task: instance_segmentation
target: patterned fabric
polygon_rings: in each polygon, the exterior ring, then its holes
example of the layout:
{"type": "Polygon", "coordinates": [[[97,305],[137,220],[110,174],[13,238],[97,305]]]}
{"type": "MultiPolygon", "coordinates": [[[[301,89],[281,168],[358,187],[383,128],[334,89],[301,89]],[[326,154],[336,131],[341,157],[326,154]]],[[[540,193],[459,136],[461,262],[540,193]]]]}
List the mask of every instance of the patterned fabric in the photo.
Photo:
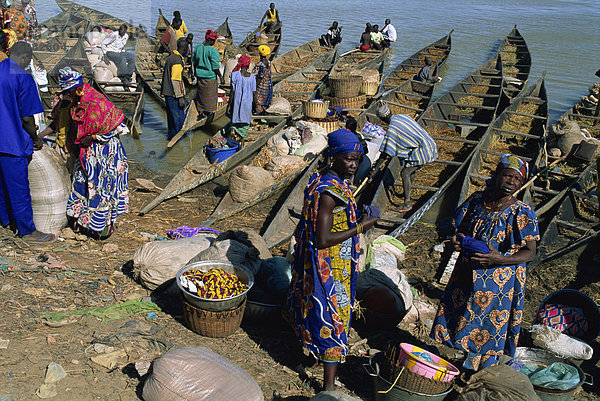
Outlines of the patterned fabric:
{"type": "MultiPolygon", "coordinates": [[[[499,356],[504,353],[514,356],[518,340],[523,313],[523,308],[526,273],[525,263],[485,268],[469,260],[461,254],[441,300],[431,333],[432,338],[445,345],[469,352],[463,367],[476,370],[497,364],[499,356]]],[[[525,246],[526,241],[540,240],[536,215],[532,208],[518,200],[503,211],[489,211],[483,204],[483,192],[475,192],[457,209],[452,223],[458,232],[482,241],[506,256],[512,255],[525,246]]]]}
{"type": "Polygon", "coordinates": [[[82,74],[77,71],[73,70],[69,67],[64,68],[59,70],[58,79],[59,77],[59,83],[61,90],[65,91],[83,85],[83,79],[82,74]]]}
{"type": "Polygon", "coordinates": [[[16,33],[11,29],[3,29],[4,33],[5,32],[7,39],[7,50],[10,50],[11,48],[18,40],[16,33]]]}
{"type": "Polygon", "coordinates": [[[581,308],[569,306],[564,306],[560,304],[547,304],[538,311],[535,323],[542,324],[554,328],[564,333],[580,338],[584,336],[588,329],[588,323],[581,308]]]}
{"type": "Polygon", "coordinates": [[[257,83],[257,87],[255,95],[255,110],[258,114],[264,111],[270,106],[273,95],[273,85],[271,77],[271,72],[270,63],[260,60],[255,66],[253,72],[256,76],[257,83]]]}
{"type": "Polygon", "coordinates": [[[167,231],[167,236],[169,239],[173,239],[188,238],[193,237],[200,233],[205,232],[203,233],[210,232],[219,235],[221,232],[215,229],[208,227],[191,227],[183,225],[174,229],[167,231]]]}
{"type": "Polygon", "coordinates": [[[392,116],[387,132],[383,140],[380,151],[391,156],[397,156],[404,160],[406,167],[422,166],[435,160],[438,155],[436,143],[422,127],[412,118],[405,114],[401,114],[392,116]]]}
{"type": "Polygon", "coordinates": [[[7,27],[14,31],[16,35],[18,40],[24,39],[27,29],[28,25],[28,21],[23,11],[18,10],[13,8],[10,8],[5,11],[4,16],[4,21],[10,21],[7,27]]]}
{"type": "Polygon", "coordinates": [[[119,130],[115,129],[104,134],[97,134],[96,138],[88,148],[82,149],[83,157],[76,163],[73,173],[72,191],[67,201],[67,215],[76,219],[77,225],[105,236],[110,233],[118,216],[129,211],[128,173],[127,157],[118,135],[119,130]]]}
{"type": "Polygon", "coordinates": [[[24,14],[27,20],[27,28],[25,34],[25,40],[29,42],[30,44],[34,42],[35,36],[35,31],[38,24],[36,13],[34,6],[29,2],[24,8],[24,14]]]}
{"type": "MultiPolygon", "coordinates": [[[[74,122],[78,124],[77,139],[74,143],[78,143],[82,138],[88,135],[95,135],[99,137],[107,135],[110,137],[112,133],[124,120],[124,115],[118,108],[103,95],[86,83],[82,87],[82,93],[80,101],[75,107],[71,109],[71,117],[74,122]]],[[[84,159],[87,149],[81,148],[79,158],[82,166],[86,166],[84,159]]]]}
{"type": "Polygon", "coordinates": [[[517,156],[509,154],[503,154],[501,157],[497,166],[497,169],[504,169],[506,168],[513,169],[519,172],[524,180],[527,179],[529,171],[527,162],[517,156]]]}
{"type": "Polygon", "coordinates": [[[363,133],[375,137],[384,136],[386,132],[385,129],[379,126],[367,121],[361,131],[363,133]]]}
{"type": "Polygon", "coordinates": [[[198,111],[211,112],[215,112],[217,108],[218,98],[218,83],[217,79],[206,79],[198,78],[197,89],[197,105],[198,111]]]}
{"type": "Polygon", "coordinates": [[[312,176],[305,191],[302,216],[295,233],[296,245],[288,303],[289,318],[296,333],[302,344],[320,360],[326,363],[338,363],[344,361],[348,350],[347,343],[355,295],[358,270],[359,245],[358,236],[354,236],[339,244],[326,249],[316,249],[316,227],[321,195],[325,192],[344,203],[333,210],[333,232],[344,231],[357,225],[357,207],[347,182],[338,177],[319,171],[312,176]]]}

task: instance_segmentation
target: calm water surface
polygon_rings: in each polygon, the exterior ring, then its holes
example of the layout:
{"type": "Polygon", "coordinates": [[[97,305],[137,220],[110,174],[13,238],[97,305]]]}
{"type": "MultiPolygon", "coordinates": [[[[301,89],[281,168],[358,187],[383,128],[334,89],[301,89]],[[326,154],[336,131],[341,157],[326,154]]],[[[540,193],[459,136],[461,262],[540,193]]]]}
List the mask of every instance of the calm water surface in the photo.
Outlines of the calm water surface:
{"type": "MultiPolygon", "coordinates": [[[[442,71],[443,81],[436,89],[435,97],[449,89],[494,54],[500,42],[516,24],[527,41],[533,61],[529,82],[534,83],[545,70],[550,104],[551,121],[557,118],[581,96],[587,94],[587,89],[596,78],[593,73],[600,68],[600,0],[565,1],[531,0],[476,1],[438,0],[423,2],[396,0],[370,1],[359,0],[327,1],[304,0],[276,2],[283,24],[283,52],[317,37],[326,31],[333,20],[337,20],[343,26],[341,52],[355,47],[366,22],[377,23],[382,27],[385,19],[390,17],[398,32],[398,40],[392,47],[388,70],[418,50],[454,29],[452,51],[442,71]]],[[[189,30],[197,35],[197,43],[206,29],[214,29],[228,17],[236,45],[255,28],[270,2],[246,1],[162,0],[154,1],[132,0],[79,0],[81,4],[103,11],[137,25],[141,24],[149,33],[153,33],[160,7],[167,18],[172,18],[172,10],[180,10],[189,30]]],[[[144,122],[144,131],[140,141],[125,136],[124,141],[129,157],[156,171],[174,173],[184,165],[216,127],[212,127],[203,134],[198,130],[192,137],[182,139],[170,152],[166,153],[166,121],[164,113],[148,97],[144,122]]],[[[52,0],[37,0],[38,19],[46,19],[61,11],[52,0]]]]}

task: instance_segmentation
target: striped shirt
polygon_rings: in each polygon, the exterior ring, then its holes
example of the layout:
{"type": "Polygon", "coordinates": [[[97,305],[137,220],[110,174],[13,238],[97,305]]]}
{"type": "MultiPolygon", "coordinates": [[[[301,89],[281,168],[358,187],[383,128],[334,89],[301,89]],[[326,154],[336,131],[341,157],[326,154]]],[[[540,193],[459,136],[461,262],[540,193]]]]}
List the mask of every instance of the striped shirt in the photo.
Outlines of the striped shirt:
{"type": "Polygon", "coordinates": [[[385,153],[391,157],[396,156],[404,160],[407,167],[416,166],[422,166],[436,159],[438,155],[436,144],[433,139],[416,121],[406,114],[393,115],[383,142],[380,151],[385,153]]]}

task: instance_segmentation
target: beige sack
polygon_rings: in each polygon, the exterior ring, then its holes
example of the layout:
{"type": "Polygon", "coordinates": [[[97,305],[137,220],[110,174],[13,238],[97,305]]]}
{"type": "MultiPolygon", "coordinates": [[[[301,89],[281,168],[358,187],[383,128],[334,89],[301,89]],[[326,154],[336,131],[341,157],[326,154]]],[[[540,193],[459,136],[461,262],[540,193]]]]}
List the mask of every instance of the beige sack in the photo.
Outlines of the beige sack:
{"type": "Polygon", "coordinates": [[[114,62],[110,60],[106,57],[104,57],[104,61],[99,62],[96,66],[96,67],[100,67],[108,69],[112,74],[114,78],[118,76],[118,71],[116,66],[114,62]]]}
{"type": "Polygon", "coordinates": [[[286,176],[293,171],[302,166],[303,160],[301,157],[292,155],[286,155],[282,156],[276,156],[272,157],[269,161],[264,167],[265,170],[270,171],[274,179],[278,179],[282,178],[286,176]]]}
{"type": "Polygon", "coordinates": [[[265,111],[269,114],[280,115],[288,115],[292,113],[291,106],[287,99],[281,96],[273,97],[270,107],[265,111]]]}
{"type": "Polygon", "coordinates": [[[110,82],[114,77],[110,70],[107,69],[107,68],[96,66],[93,71],[94,71],[94,79],[98,82],[110,82]]]}
{"type": "Polygon", "coordinates": [[[240,203],[248,201],[261,192],[275,183],[271,173],[259,167],[249,166],[238,166],[230,175],[229,180],[229,190],[233,200],[240,203]]]}

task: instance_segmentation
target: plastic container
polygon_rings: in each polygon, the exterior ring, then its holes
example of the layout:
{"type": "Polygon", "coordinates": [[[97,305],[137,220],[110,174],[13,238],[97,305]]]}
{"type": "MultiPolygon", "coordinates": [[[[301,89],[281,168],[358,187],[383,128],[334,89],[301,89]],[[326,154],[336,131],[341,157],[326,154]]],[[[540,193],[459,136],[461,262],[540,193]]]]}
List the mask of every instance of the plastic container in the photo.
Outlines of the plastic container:
{"type": "Polygon", "coordinates": [[[239,143],[233,147],[225,149],[217,149],[206,147],[206,151],[207,157],[211,163],[219,163],[225,160],[230,157],[234,154],[239,150],[239,143]]]}
{"type": "Polygon", "coordinates": [[[237,307],[245,301],[248,292],[254,283],[254,278],[252,272],[243,266],[235,266],[231,263],[227,261],[212,261],[210,260],[191,263],[181,268],[176,275],[176,282],[187,302],[197,307],[206,311],[212,311],[217,312],[230,310],[237,307]],[[218,268],[223,269],[226,273],[235,274],[241,282],[248,285],[248,289],[240,294],[224,299],[207,299],[191,293],[181,286],[180,279],[181,275],[190,269],[194,269],[206,272],[214,268],[218,268]]]}
{"type": "Polygon", "coordinates": [[[396,384],[395,385],[384,378],[380,375],[380,367],[383,362],[383,353],[381,352],[371,357],[368,364],[364,364],[363,366],[368,374],[373,378],[374,394],[374,401],[442,401],[452,390],[452,388],[440,394],[427,394],[411,391],[396,384]]]}
{"type": "Polygon", "coordinates": [[[588,329],[585,335],[580,338],[589,344],[593,343],[600,333],[600,310],[597,304],[587,295],[579,291],[572,289],[562,289],[549,294],[540,304],[538,311],[544,308],[548,304],[557,304],[581,308],[588,323],[588,329]]]}
{"type": "Polygon", "coordinates": [[[416,373],[428,378],[445,382],[451,381],[460,373],[458,369],[449,362],[434,354],[419,347],[406,343],[400,343],[400,353],[398,359],[398,364],[404,366],[412,372],[416,373]],[[426,354],[435,362],[432,363],[415,354],[416,353],[421,353],[426,354]]]}
{"type": "Polygon", "coordinates": [[[204,310],[193,305],[183,300],[184,312],[184,321],[186,326],[195,333],[208,337],[226,337],[234,333],[240,326],[246,306],[245,297],[243,302],[236,307],[230,310],[217,312],[204,310]]]}

